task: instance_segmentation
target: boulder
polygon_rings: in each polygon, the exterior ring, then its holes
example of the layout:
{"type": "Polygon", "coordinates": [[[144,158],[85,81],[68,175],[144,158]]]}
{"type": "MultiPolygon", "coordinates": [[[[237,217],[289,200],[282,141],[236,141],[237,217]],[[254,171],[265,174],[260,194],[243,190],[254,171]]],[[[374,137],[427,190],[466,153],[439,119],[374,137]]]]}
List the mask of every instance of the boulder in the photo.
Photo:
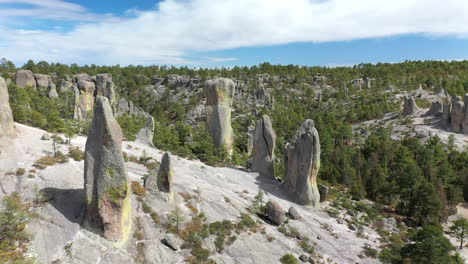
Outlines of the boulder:
{"type": "Polygon", "coordinates": [[[402,114],[406,116],[407,115],[413,115],[417,113],[418,109],[418,108],[414,99],[412,96],[405,95],[403,99],[404,99],[403,104],[403,109],[402,114]]]}
{"type": "Polygon", "coordinates": [[[265,89],[263,85],[260,85],[259,88],[254,91],[255,101],[257,105],[263,105],[272,106],[273,104],[273,99],[270,93],[265,89]]]}
{"type": "Polygon", "coordinates": [[[426,115],[433,115],[438,116],[443,114],[443,103],[441,99],[437,99],[436,101],[432,102],[430,109],[426,112],[426,115]]]}
{"type": "Polygon", "coordinates": [[[464,103],[465,109],[464,116],[464,120],[462,124],[462,130],[461,132],[466,135],[468,135],[468,94],[465,94],[464,97],[464,103]]]}
{"type": "Polygon", "coordinates": [[[206,112],[205,105],[201,104],[200,104],[188,111],[187,116],[185,123],[188,125],[194,126],[195,125],[199,122],[201,122],[205,121],[206,117],[206,112]]]}
{"type": "Polygon", "coordinates": [[[5,136],[6,137],[11,137],[15,136],[15,130],[12,111],[10,107],[9,100],[9,95],[7,86],[5,81],[4,78],[0,77],[0,138],[5,136]]]}
{"type": "Polygon", "coordinates": [[[317,177],[320,166],[320,142],[318,132],[316,129],[312,120],[308,119],[301,126],[297,131],[290,143],[286,144],[285,155],[285,172],[284,177],[285,181],[283,184],[287,192],[293,200],[302,205],[311,205],[317,207],[320,205],[320,195],[317,186],[317,177]]]}
{"type": "Polygon", "coordinates": [[[18,70],[16,73],[16,85],[23,88],[28,87],[33,87],[35,90],[36,88],[36,81],[34,77],[33,72],[29,70],[18,70]]]}
{"type": "Polygon", "coordinates": [[[351,82],[354,87],[358,87],[360,90],[364,84],[364,80],[361,78],[356,78],[358,79],[353,79],[351,82]]]}
{"type": "Polygon", "coordinates": [[[460,133],[462,130],[462,125],[464,120],[465,112],[465,107],[464,102],[460,100],[462,99],[459,97],[454,97],[452,100],[452,108],[450,114],[451,121],[450,122],[450,127],[452,131],[456,133],[460,133]]]}
{"type": "Polygon", "coordinates": [[[275,157],[274,153],[275,149],[276,135],[273,129],[272,124],[270,119],[268,115],[263,115],[261,119],[257,121],[255,132],[253,138],[253,145],[251,165],[251,171],[255,172],[259,172],[260,175],[269,177],[274,178],[274,163],[275,157]]]}
{"type": "Polygon", "coordinates": [[[115,86],[112,80],[112,75],[110,74],[97,74],[96,77],[96,83],[95,81],[96,87],[96,92],[95,90],[96,95],[100,96],[104,96],[108,98],[112,106],[116,102],[116,97],[115,86]]]}
{"type": "Polygon", "coordinates": [[[50,84],[52,84],[52,80],[50,76],[45,74],[34,74],[34,76],[36,83],[37,87],[49,87],[50,84]]]}
{"type": "Polygon", "coordinates": [[[277,225],[281,225],[285,220],[286,218],[285,213],[281,207],[277,202],[273,200],[269,200],[266,205],[266,211],[267,217],[271,220],[273,224],[277,225]]]}
{"type": "Polygon", "coordinates": [[[318,184],[318,188],[320,196],[320,202],[324,202],[325,201],[327,196],[328,196],[329,191],[329,187],[323,184],[318,184]]]}
{"type": "Polygon", "coordinates": [[[91,82],[92,80],[92,79],[88,74],[84,73],[79,73],[81,74],[77,74],[73,76],[73,79],[75,83],[77,83],[82,80],[85,81],[91,82]]]}
{"type": "Polygon", "coordinates": [[[231,110],[235,89],[235,85],[232,80],[225,78],[218,78],[206,81],[205,87],[204,91],[207,99],[206,105],[207,121],[207,129],[213,140],[216,148],[224,148],[230,157],[232,155],[234,143],[234,136],[231,124],[231,110]]]}
{"type": "Polygon", "coordinates": [[[93,82],[82,80],[80,80],[77,84],[75,91],[75,110],[74,115],[75,119],[82,120],[87,120],[89,113],[93,110],[94,102],[94,95],[95,85],[93,82]]]}
{"type": "Polygon", "coordinates": [[[140,130],[137,136],[137,137],[136,141],[141,143],[146,144],[150,146],[153,146],[154,128],[154,118],[148,114],[147,119],[145,123],[145,126],[141,129],[140,130]]]}
{"type": "Polygon", "coordinates": [[[167,233],[162,241],[162,243],[169,247],[170,248],[174,251],[178,251],[183,242],[177,235],[171,233],[167,233]]]}
{"type": "Polygon", "coordinates": [[[55,98],[59,97],[59,93],[58,95],[55,84],[51,83],[50,85],[49,83],[48,90],[49,90],[48,95],[49,98],[55,98]]]}
{"type": "Polygon", "coordinates": [[[97,96],[92,125],[89,131],[85,149],[84,180],[84,189],[86,200],[86,209],[83,223],[85,227],[101,234],[107,239],[113,241],[117,241],[126,240],[130,235],[132,217],[131,216],[131,206],[130,187],[128,177],[125,169],[122,151],[122,141],[123,137],[121,128],[113,115],[111,106],[107,97],[97,96]]]}
{"type": "Polygon", "coordinates": [[[296,207],[292,206],[291,206],[288,211],[289,215],[293,220],[297,220],[301,219],[301,216],[297,210],[296,207]]]}

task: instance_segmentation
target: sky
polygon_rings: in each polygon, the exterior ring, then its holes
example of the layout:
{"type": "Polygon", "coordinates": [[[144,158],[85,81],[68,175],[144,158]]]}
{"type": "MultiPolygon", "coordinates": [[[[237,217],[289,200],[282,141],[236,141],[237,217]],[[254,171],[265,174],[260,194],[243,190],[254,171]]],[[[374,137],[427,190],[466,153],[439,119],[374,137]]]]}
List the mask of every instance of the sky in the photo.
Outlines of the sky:
{"type": "Polygon", "coordinates": [[[196,67],[249,66],[265,62],[284,65],[289,64],[332,67],[353,65],[361,63],[398,62],[409,60],[468,60],[468,16],[464,14],[468,9],[468,0],[237,0],[4,0],[0,0],[0,57],[5,57],[20,66],[30,59],[36,62],[43,60],[50,62],[105,65],[170,65],[196,67]]]}

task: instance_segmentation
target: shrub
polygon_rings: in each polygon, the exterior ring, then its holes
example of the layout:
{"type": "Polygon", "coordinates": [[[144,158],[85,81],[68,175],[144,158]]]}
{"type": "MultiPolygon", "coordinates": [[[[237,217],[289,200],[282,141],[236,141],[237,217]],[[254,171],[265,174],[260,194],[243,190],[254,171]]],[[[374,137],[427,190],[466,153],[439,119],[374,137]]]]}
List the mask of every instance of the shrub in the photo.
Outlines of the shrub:
{"type": "Polygon", "coordinates": [[[290,254],[285,254],[284,256],[280,258],[281,263],[284,264],[299,264],[299,263],[297,259],[297,258],[290,254]]]}
{"type": "Polygon", "coordinates": [[[78,161],[84,160],[84,152],[80,149],[77,147],[70,147],[69,150],[68,156],[73,159],[73,160],[78,161]]]}
{"type": "Polygon", "coordinates": [[[17,176],[21,176],[24,175],[26,173],[26,169],[24,168],[19,168],[16,170],[16,174],[17,176]]]}
{"type": "Polygon", "coordinates": [[[134,194],[140,197],[145,197],[146,195],[146,190],[139,182],[133,181],[131,183],[132,191],[134,194]]]}

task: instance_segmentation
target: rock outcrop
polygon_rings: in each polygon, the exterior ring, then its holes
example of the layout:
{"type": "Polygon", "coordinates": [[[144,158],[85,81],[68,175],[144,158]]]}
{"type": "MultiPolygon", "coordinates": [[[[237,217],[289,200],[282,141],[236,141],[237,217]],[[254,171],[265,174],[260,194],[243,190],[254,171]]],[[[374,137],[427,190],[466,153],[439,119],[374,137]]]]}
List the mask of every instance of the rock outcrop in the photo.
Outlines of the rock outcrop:
{"type": "Polygon", "coordinates": [[[402,115],[413,115],[417,113],[418,109],[418,108],[414,99],[412,96],[405,95],[403,99],[404,99],[403,104],[403,108],[402,115]]]}
{"type": "Polygon", "coordinates": [[[97,74],[96,77],[96,90],[95,92],[97,96],[104,96],[108,98],[112,106],[116,102],[116,97],[115,86],[112,80],[112,75],[110,74],[97,74]]]}
{"type": "Polygon", "coordinates": [[[11,107],[10,109],[9,98],[8,89],[5,81],[1,76],[0,79],[0,138],[4,136],[11,137],[15,136],[15,130],[12,112],[11,107]]]}
{"type": "Polygon", "coordinates": [[[50,84],[52,84],[52,80],[51,76],[44,74],[34,74],[34,76],[36,83],[37,87],[49,87],[50,84]]]}
{"type": "Polygon", "coordinates": [[[154,118],[148,114],[147,117],[147,121],[146,119],[145,126],[141,129],[140,129],[139,133],[138,133],[136,141],[141,143],[146,144],[150,146],[153,146],[154,128],[154,118]]]}
{"type": "Polygon", "coordinates": [[[166,152],[163,156],[160,165],[154,169],[150,171],[149,175],[146,178],[144,184],[145,188],[152,192],[156,192],[158,191],[168,193],[172,192],[172,185],[174,174],[172,163],[171,159],[172,159],[170,154],[166,152]]]}
{"type": "Polygon", "coordinates": [[[93,110],[94,102],[94,97],[95,85],[93,82],[82,80],[80,80],[77,84],[75,91],[75,103],[74,118],[80,120],[87,120],[89,113],[93,110]]]}
{"type": "Polygon", "coordinates": [[[432,102],[430,109],[426,112],[426,115],[433,115],[438,116],[443,114],[443,101],[440,99],[435,100],[437,101],[432,102]]]}
{"type": "Polygon", "coordinates": [[[131,228],[131,220],[130,187],[129,182],[125,168],[122,152],[122,130],[113,115],[109,101],[106,97],[98,96],[96,100],[96,105],[92,124],[86,144],[84,170],[84,188],[86,200],[86,210],[84,218],[84,226],[100,233],[107,239],[113,241],[120,241],[128,238],[131,228]]]}
{"type": "Polygon", "coordinates": [[[207,129],[213,140],[216,147],[220,148],[224,147],[229,156],[232,155],[234,142],[233,130],[231,126],[231,110],[235,89],[235,85],[232,80],[225,78],[218,78],[206,81],[205,88],[205,92],[207,99],[206,105],[207,121],[207,129]]]}
{"type": "Polygon", "coordinates": [[[169,193],[172,191],[172,185],[174,174],[174,173],[172,165],[171,156],[170,154],[166,152],[163,156],[162,158],[157,177],[157,186],[159,191],[169,193]]]}
{"type": "Polygon", "coordinates": [[[270,119],[268,115],[263,115],[261,119],[257,121],[256,129],[253,138],[253,146],[251,162],[251,171],[258,172],[260,175],[274,178],[274,161],[275,157],[274,153],[275,149],[276,135],[273,129],[272,124],[270,119]]]}
{"type": "Polygon", "coordinates": [[[460,133],[462,130],[462,126],[464,119],[465,111],[465,107],[464,102],[460,100],[462,99],[460,97],[454,96],[452,99],[452,106],[450,114],[451,119],[450,126],[451,130],[456,133],[460,133]]]}
{"type": "Polygon", "coordinates": [[[316,129],[312,120],[308,119],[301,126],[297,131],[291,142],[286,145],[285,154],[285,173],[284,177],[285,181],[283,184],[287,192],[294,201],[302,205],[310,205],[318,207],[320,203],[320,195],[317,186],[317,177],[320,166],[320,142],[318,132],[316,129]]]}
{"type": "Polygon", "coordinates": [[[55,98],[59,97],[59,95],[56,89],[56,85],[52,83],[50,85],[49,83],[48,90],[49,90],[48,95],[49,98],[55,98]]]}
{"type": "Polygon", "coordinates": [[[33,87],[35,90],[36,88],[36,81],[34,77],[33,72],[29,70],[18,70],[16,73],[16,85],[23,88],[28,87],[33,87]]]}

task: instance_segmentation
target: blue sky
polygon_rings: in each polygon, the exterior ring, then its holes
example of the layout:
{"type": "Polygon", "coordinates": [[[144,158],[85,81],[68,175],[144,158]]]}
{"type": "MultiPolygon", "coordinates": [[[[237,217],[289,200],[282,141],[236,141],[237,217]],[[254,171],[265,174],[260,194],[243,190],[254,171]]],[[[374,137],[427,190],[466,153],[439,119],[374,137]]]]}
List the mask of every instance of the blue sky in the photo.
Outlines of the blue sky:
{"type": "Polygon", "coordinates": [[[398,62],[406,60],[463,60],[468,58],[468,17],[464,13],[468,8],[468,0],[445,0],[442,6],[438,0],[394,0],[390,2],[382,0],[163,0],[135,0],[131,1],[117,0],[0,0],[0,55],[20,66],[29,59],[53,62],[104,65],[114,64],[129,65],[169,64],[207,67],[245,65],[254,65],[259,63],[337,66],[358,64],[362,62],[398,62]]]}

